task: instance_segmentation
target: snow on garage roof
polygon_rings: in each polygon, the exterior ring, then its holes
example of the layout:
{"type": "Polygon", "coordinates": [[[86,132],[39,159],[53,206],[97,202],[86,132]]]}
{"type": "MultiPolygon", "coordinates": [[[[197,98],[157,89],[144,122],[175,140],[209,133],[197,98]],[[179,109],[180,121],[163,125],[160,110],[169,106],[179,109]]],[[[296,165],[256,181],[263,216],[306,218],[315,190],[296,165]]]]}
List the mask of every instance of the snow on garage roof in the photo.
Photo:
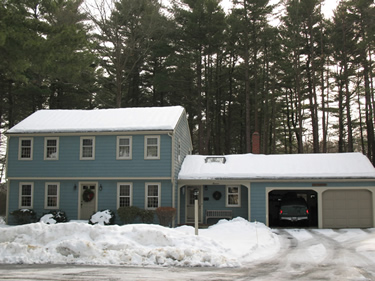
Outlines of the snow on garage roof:
{"type": "Polygon", "coordinates": [[[338,178],[366,178],[375,179],[375,169],[367,157],[360,153],[331,153],[329,154],[305,154],[271,155],[249,154],[218,156],[211,156],[189,155],[184,159],[179,176],[179,180],[187,180],[198,179],[202,180],[239,179],[311,179],[338,178]],[[207,158],[214,158],[216,157],[220,158],[225,157],[225,161],[207,161],[207,158]]]}
{"type": "Polygon", "coordinates": [[[41,110],[34,113],[7,131],[8,134],[19,133],[39,133],[84,132],[92,132],[131,131],[158,130],[173,130],[184,110],[182,106],[171,106],[169,107],[127,108],[111,109],[83,110],[41,110]]]}

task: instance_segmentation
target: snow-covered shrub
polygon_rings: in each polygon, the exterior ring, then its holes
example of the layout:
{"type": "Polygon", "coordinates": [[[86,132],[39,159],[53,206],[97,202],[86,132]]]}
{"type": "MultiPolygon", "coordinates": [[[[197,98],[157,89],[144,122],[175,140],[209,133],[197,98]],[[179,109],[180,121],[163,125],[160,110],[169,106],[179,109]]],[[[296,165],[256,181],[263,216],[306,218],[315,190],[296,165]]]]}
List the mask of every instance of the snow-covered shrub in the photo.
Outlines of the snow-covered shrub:
{"type": "Polygon", "coordinates": [[[63,223],[68,221],[67,217],[65,212],[60,210],[53,210],[48,213],[43,215],[40,219],[39,221],[44,223],[49,224],[63,223]]]}
{"type": "Polygon", "coordinates": [[[104,210],[97,212],[91,216],[90,221],[89,219],[89,224],[96,225],[94,224],[107,225],[113,225],[115,222],[115,213],[112,211],[108,209],[106,210],[104,210]]]}
{"type": "Polygon", "coordinates": [[[30,209],[20,209],[13,211],[11,214],[15,219],[18,225],[19,224],[24,224],[35,223],[37,220],[37,216],[34,210],[30,209]]]}
{"type": "Polygon", "coordinates": [[[141,209],[135,206],[128,206],[126,207],[122,207],[118,208],[117,212],[120,218],[124,224],[129,224],[134,222],[136,218],[140,215],[140,211],[141,209]]]}
{"type": "Polygon", "coordinates": [[[156,213],[152,210],[148,210],[140,209],[139,214],[140,220],[141,218],[142,223],[152,223],[154,219],[154,214],[156,213]]]}
{"type": "Polygon", "coordinates": [[[160,207],[155,210],[155,211],[159,219],[160,224],[163,226],[171,226],[173,219],[176,213],[176,208],[170,207],[160,207]]]}

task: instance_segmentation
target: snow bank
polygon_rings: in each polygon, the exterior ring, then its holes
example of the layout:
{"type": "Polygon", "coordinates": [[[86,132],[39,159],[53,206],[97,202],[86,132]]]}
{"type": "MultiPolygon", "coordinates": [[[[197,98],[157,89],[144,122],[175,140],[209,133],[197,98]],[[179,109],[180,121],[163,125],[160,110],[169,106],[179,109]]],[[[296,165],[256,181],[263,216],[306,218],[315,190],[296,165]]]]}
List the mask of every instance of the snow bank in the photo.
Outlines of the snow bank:
{"type": "Polygon", "coordinates": [[[66,263],[81,264],[123,265],[146,266],[150,265],[169,266],[200,266],[223,267],[237,267],[260,257],[272,257],[279,249],[279,241],[276,235],[272,233],[270,229],[261,223],[251,223],[241,218],[237,218],[230,221],[223,220],[206,230],[199,230],[199,235],[195,236],[193,227],[184,226],[173,229],[155,225],[139,224],[119,226],[112,226],[92,225],[74,222],[48,225],[44,223],[38,223],[12,227],[6,226],[0,227],[0,263],[14,264],[19,263],[33,264],[45,263],[62,264],[66,263]]]}

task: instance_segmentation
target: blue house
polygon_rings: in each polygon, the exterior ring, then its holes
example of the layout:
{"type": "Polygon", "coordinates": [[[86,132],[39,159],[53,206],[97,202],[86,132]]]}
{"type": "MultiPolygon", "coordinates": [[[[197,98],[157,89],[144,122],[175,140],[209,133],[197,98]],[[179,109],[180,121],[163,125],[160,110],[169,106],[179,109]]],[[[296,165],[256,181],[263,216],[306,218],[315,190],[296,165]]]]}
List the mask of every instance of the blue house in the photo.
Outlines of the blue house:
{"type": "Polygon", "coordinates": [[[7,176],[8,182],[7,217],[9,225],[15,223],[10,213],[22,208],[32,209],[39,215],[57,209],[65,211],[70,220],[87,220],[96,211],[106,209],[116,210],[123,206],[135,206],[145,209],[153,210],[160,206],[171,206],[177,209],[176,224],[189,224],[195,221],[194,205],[198,202],[198,219],[201,224],[211,224],[220,219],[240,216],[251,221],[258,221],[270,226],[278,226],[280,206],[288,198],[302,198],[308,206],[309,226],[323,228],[362,227],[375,227],[375,169],[366,157],[359,153],[323,154],[268,155],[252,154],[211,156],[191,155],[192,143],[185,110],[179,106],[172,107],[83,110],[42,110],[34,113],[8,131],[7,176]]]}
{"type": "Polygon", "coordinates": [[[64,210],[70,220],[87,220],[96,211],[104,209],[116,210],[120,207],[133,205],[145,209],[153,210],[160,206],[176,206],[177,177],[183,160],[193,150],[185,111],[183,107],[173,106],[171,107],[86,110],[41,110],[34,113],[12,128],[7,131],[8,142],[7,163],[8,195],[7,200],[7,218],[9,224],[15,223],[9,214],[16,209],[33,209],[39,216],[52,210],[64,210]]]}

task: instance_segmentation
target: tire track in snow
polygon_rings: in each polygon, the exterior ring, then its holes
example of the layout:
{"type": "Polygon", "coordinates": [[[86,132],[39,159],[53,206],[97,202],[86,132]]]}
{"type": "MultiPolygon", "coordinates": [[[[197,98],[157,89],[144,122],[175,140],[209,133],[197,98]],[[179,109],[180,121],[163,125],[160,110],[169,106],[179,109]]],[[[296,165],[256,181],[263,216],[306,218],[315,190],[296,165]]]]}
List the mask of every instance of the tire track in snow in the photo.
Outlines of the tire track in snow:
{"type": "MultiPolygon", "coordinates": [[[[316,229],[276,229],[274,232],[279,235],[281,248],[278,254],[269,260],[259,261],[258,263],[249,265],[249,269],[243,273],[247,276],[238,280],[276,280],[280,281],[285,280],[300,280],[304,281],[319,280],[375,280],[374,261],[361,254],[356,252],[356,248],[364,237],[360,235],[346,235],[346,231],[329,231],[325,235],[323,231],[316,229]]],[[[366,237],[367,233],[362,232],[366,237]]],[[[358,234],[362,233],[358,230],[358,234]]]]}
{"type": "Polygon", "coordinates": [[[324,244],[327,249],[330,249],[326,258],[322,261],[321,265],[328,267],[334,265],[337,271],[342,270],[342,272],[347,272],[347,276],[353,276],[354,280],[359,280],[355,278],[359,278],[362,280],[375,280],[375,276],[374,261],[357,251],[358,243],[364,236],[368,235],[366,232],[358,229],[358,232],[356,236],[346,236],[347,232],[344,230],[334,230],[338,235],[325,235],[323,231],[317,230],[313,231],[316,237],[324,244]]]}

